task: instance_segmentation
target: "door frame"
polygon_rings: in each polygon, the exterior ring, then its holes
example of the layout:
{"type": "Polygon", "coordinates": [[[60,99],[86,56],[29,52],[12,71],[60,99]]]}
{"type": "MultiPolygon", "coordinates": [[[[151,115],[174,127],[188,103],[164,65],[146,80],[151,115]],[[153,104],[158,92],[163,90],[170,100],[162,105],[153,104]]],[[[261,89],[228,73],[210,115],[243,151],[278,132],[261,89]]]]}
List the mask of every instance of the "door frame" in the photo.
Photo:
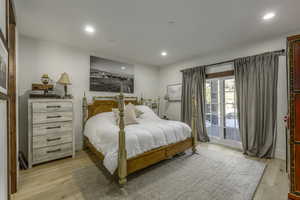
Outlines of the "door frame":
{"type": "Polygon", "coordinates": [[[7,164],[7,195],[8,195],[7,199],[11,199],[9,196],[17,191],[17,119],[16,90],[16,29],[16,22],[15,11],[14,0],[5,0],[6,8],[6,32],[5,37],[0,33],[0,38],[3,42],[6,49],[8,53],[8,65],[7,69],[8,73],[7,94],[2,94],[0,91],[0,99],[7,101],[7,164]]]}
{"type": "Polygon", "coordinates": [[[9,190],[9,194],[13,194],[17,192],[17,115],[16,94],[17,90],[16,85],[16,77],[17,79],[16,72],[16,25],[15,8],[13,0],[7,0],[8,18],[7,23],[8,21],[8,39],[7,43],[8,47],[8,102],[8,145],[9,146],[8,153],[8,159],[9,168],[8,166],[9,172],[8,171],[9,178],[9,184],[8,186],[9,190]]]}
{"type": "MultiPolygon", "coordinates": [[[[208,135],[210,139],[210,142],[217,144],[219,144],[233,148],[238,150],[242,150],[242,143],[239,141],[232,140],[228,139],[225,139],[225,124],[224,120],[225,108],[225,103],[222,103],[220,109],[222,110],[221,114],[222,113],[220,121],[221,127],[219,127],[220,135],[220,137],[208,135]]],[[[224,81],[228,79],[234,79],[234,77],[232,73],[234,71],[227,71],[223,72],[215,73],[214,76],[208,77],[207,76],[206,81],[209,80],[215,80],[224,81]]],[[[224,100],[225,97],[223,96],[225,95],[224,90],[223,92],[225,86],[223,84],[222,86],[222,92],[220,92],[220,99],[224,100]]]]}

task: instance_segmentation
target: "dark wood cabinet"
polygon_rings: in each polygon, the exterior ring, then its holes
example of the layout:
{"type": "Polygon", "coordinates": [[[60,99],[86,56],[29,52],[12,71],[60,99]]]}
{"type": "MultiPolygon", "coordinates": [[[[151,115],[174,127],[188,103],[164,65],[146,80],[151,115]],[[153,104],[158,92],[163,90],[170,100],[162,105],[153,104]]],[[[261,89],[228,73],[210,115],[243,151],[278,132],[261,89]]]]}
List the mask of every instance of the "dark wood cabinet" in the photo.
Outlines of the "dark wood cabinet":
{"type": "MultiPolygon", "coordinates": [[[[295,102],[294,100],[295,108],[294,108],[295,110],[295,120],[294,118],[295,124],[295,130],[300,130],[300,94],[293,94],[295,95],[294,98],[295,102]]],[[[295,137],[295,139],[294,137],[295,142],[300,142],[300,131],[298,132],[295,131],[294,133],[295,137]]]]}
{"type": "Polygon", "coordinates": [[[288,46],[288,65],[289,77],[288,81],[289,89],[289,124],[290,130],[289,128],[290,137],[289,141],[290,145],[289,152],[290,167],[289,171],[290,175],[290,192],[288,196],[290,200],[300,200],[300,35],[296,36],[289,37],[287,42],[288,46]]]}
{"type": "Polygon", "coordinates": [[[293,48],[293,64],[294,70],[293,68],[294,74],[294,82],[293,87],[294,85],[294,91],[300,91],[300,42],[296,42],[292,44],[293,48]]]}

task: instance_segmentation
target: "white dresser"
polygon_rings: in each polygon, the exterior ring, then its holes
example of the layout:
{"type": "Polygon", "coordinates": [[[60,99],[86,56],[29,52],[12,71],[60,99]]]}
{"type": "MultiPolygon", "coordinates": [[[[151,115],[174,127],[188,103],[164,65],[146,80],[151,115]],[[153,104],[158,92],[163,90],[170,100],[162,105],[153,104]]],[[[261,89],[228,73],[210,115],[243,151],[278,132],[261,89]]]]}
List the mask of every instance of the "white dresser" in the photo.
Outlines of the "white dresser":
{"type": "Polygon", "coordinates": [[[75,142],[73,124],[73,103],[72,99],[29,99],[28,104],[28,164],[29,168],[36,164],[70,156],[75,156],[75,142]]]}

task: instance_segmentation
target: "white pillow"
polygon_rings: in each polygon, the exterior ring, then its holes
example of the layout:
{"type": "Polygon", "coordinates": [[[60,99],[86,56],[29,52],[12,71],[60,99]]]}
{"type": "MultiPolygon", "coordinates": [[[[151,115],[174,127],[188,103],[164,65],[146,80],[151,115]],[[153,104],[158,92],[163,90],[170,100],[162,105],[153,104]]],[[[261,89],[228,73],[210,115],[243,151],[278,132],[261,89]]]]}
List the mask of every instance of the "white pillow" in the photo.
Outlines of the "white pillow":
{"type": "Polygon", "coordinates": [[[143,105],[134,106],[137,107],[135,108],[142,112],[145,113],[139,117],[142,119],[144,119],[155,120],[160,119],[154,112],[152,109],[147,106],[143,105]]]}
{"type": "MultiPolygon", "coordinates": [[[[125,126],[127,125],[134,124],[138,124],[138,123],[135,112],[135,106],[131,104],[129,104],[125,106],[124,113],[124,122],[125,126]]],[[[113,113],[114,112],[116,118],[116,122],[118,126],[119,124],[120,119],[119,116],[119,109],[112,109],[113,113]]]]}
{"type": "Polygon", "coordinates": [[[145,113],[143,112],[137,108],[136,107],[135,105],[135,113],[137,118],[139,118],[145,113]]]}

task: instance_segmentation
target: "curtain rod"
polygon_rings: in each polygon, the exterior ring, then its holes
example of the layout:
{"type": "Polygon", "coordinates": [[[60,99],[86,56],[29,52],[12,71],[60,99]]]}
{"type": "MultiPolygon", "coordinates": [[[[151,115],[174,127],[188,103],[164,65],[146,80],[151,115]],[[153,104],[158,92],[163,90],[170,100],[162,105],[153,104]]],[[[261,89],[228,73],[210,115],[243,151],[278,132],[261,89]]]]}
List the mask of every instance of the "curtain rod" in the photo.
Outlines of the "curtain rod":
{"type": "MultiPolygon", "coordinates": [[[[200,66],[196,67],[189,68],[181,70],[180,72],[184,72],[183,71],[195,68],[201,67],[205,66],[203,67],[208,67],[216,65],[220,65],[228,63],[234,62],[235,59],[230,59],[232,60],[228,60],[220,62],[207,65],[200,66]]],[[[261,54],[269,53],[273,53],[277,54],[282,55],[285,53],[285,49],[280,49],[282,50],[278,50],[269,52],[266,52],[261,54]]],[[[260,54],[255,54],[257,55],[253,55],[253,56],[262,55],[260,54]]]]}

